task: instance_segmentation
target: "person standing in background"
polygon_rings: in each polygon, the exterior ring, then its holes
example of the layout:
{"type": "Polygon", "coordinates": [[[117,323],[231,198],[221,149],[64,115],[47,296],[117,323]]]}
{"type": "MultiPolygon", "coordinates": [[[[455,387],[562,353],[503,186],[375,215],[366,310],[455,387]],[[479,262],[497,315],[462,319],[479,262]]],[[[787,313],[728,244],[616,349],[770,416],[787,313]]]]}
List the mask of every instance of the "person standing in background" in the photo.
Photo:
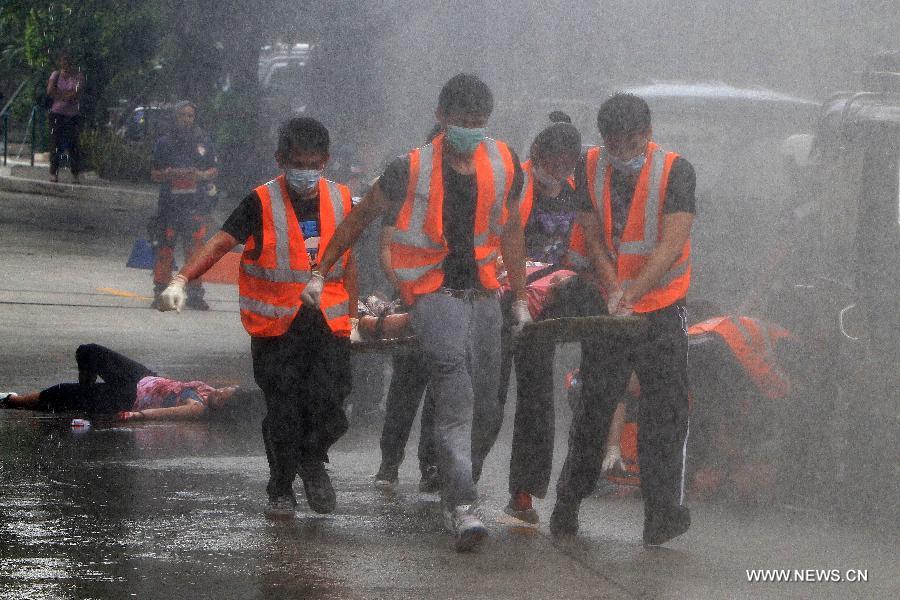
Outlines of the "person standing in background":
{"type": "Polygon", "coordinates": [[[59,69],[53,72],[49,78],[46,91],[48,97],[52,99],[49,115],[51,141],[50,170],[50,182],[57,182],[60,157],[64,150],[68,152],[69,167],[72,173],[72,183],[76,184],[80,183],[81,160],[79,140],[80,130],[80,100],[84,85],[84,76],[73,64],[67,50],[59,52],[58,59],[59,69]]]}
{"type": "MultiPolygon", "coordinates": [[[[216,153],[208,135],[195,125],[196,105],[184,99],[175,105],[175,125],[170,133],[160,136],[155,146],[151,174],[152,181],[160,184],[158,208],[153,235],[156,248],[153,273],[154,299],[150,308],[157,308],[159,295],[171,281],[175,247],[180,238],[183,247],[186,262],[201,248],[205,241],[210,213],[217,199],[217,190],[213,181],[218,174],[216,153]]],[[[187,307],[197,310],[208,310],[209,306],[204,299],[204,290],[199,279],[187,285],[187,307]]]]}

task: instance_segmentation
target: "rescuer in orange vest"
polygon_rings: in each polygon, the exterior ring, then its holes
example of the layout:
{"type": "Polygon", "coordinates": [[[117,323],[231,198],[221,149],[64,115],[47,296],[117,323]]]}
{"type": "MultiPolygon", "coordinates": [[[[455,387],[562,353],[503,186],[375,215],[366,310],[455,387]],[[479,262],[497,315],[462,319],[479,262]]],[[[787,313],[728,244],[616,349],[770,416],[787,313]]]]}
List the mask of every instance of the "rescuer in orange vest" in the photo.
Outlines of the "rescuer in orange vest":
{"type": "Polygon", "coordinates": [[[684,455],[688,426],[687,340],[685,303],[690,281],[690,232],[695,210],[693,166],[673,152],[667,152],[651,141],[652,131],[650,109],[644,100],[631,94],[616,94],[602,104],[597,120],[604,147],[589,148],[576,169],[576,191],[581,203],[578,233],[572,235],[572,256],[593,266],[610,315],[638,314],[650,321],[650,340],[637,347],[622,346],[609,353],[606,345],[586,341],[582,345],[583,398],[573,415],[568,454],[557,487],[557,500],[550,522],[551,531],[559,536],[577,533],[580,501],[594,490],[600,473],[606,435],[616,405],[632,372],[636,372],[643,388],[639,416],[639,454],[645,512],[643,543],[657,546],[685,532],[690,527],[690,513],[683,503],[684,455]]]}
{"type": "Polygon", "coordinates": [[[372,220],[383,213],[390,237],[390,279],[398,285],[401,297],[410,307],[411,323],[428,366],[431,385],[435,396],[435,423],[438,469],[441,477],[445,524],[455,535],[457,551],[471,550],[489,534],[475,507],[477,496],[474,474],[490,448],[490,433],[499,417],[496,382],[500,363],[501,311],[498,298],[497,258],[502,252],[516,298],[512,309],[517,327],[530,321],[525,294],[522,225],[515,215],[522,185],[522,173],[517,156],[502,142],[486,137],[485,127],[493,108],[493,96],[488,86],[475,75],[459,74],[450,79],[440,91],[435,116],[443,131],[428,145],[415,149],[390,164],[369,193],[337,231],[321,259],[318,277],[307,287],[306,296],[314,298],[331,267],[372,220]]]}
{"type": "Polygon", "coordinates": [[[321,174],[329,158],[329,132],[320,122],[310,118],[294,118],[281,125],[275,158],[284,174],[258,187],[243,199],[218,232],[193,256],[160,295],[159,311],[181,310],[186,300],[185,283],[200,276],[238,244],[244,244],[239,273],[239,303],[242,323],[250,336],[255,380],[264,393],[267,410],[262,429],[270,473],[266,514],[271,517],[291,517],[297,505],[292,488],[297,473],[302,477],[308,506],[318,513],[333,512],[336,496],[325,467],[328,449],[348,428],[342,402],[351,389],[349,336],[357,305],[355,264],[349,254],[336,264],[320,288],[321,299],[314,306],[300,300],[314,270],[319,247],[325,245],[352,208],[349,188],[325,179],[321,174]]]}

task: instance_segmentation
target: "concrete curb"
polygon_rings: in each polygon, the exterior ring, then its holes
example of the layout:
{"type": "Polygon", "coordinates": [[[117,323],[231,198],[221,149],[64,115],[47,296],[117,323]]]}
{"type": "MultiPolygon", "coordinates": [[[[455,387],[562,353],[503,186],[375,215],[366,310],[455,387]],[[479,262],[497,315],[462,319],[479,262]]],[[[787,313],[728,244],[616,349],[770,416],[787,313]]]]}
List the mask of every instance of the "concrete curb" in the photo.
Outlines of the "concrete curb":
{"type": "Polygon", "coordinates": [[[96,186],[87,184],[55,183],[10,176],[4,176],[0,173],[0,190],[8,192],[44,195],[83,201],[103,202],[120,205],[130,205],[152,203],[156,202],[158,194],[154,192],[122,187],[96,186]]]}

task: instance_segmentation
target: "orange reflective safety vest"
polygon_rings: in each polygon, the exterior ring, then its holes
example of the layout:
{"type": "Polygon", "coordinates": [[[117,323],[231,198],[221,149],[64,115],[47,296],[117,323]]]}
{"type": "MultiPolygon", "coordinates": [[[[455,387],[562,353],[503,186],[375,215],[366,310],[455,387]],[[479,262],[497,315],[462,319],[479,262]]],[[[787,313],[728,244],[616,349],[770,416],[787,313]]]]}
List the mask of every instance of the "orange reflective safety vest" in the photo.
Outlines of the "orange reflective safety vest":
{"type": "Polygon", "coordinates": [[[778,366],[774,352],[775,345],[779,340],[792,336],[789,332],[781,327],[749,317],[722,316],[706,320],[688,328],[688,335],[698,335],[712,332],[723,338],[739,362],[761,393],[770,399],[778,399],[786,397],[790,392],[790,382],[778,366]]]}
{"type": "MultiPolygon", "coordinates": [[[[391,265],[400,282],[400,295],[404,302],[411,305],[417,296],[434,292],[440,288],[444,280],[443,261],[448,253],[448,246],[443,233],[443,207],[444,197],[443,152],[444,135],[440,134],[430,144],[409,152],[409,175],[406,197],[397,218],[391,245],[391,265]]],[[[507,201],[515,173],[511,152],[503,142],[487,138],[478,146],[473,155],[477,188],[474,235],[474,248],[479,280],[484,289],[491,290],[499,288],[496,269],[496,259],[499,254],[501,233],[507,217],[507,201]]]]}
{"type": "MultiPolygon", "coordinates": [[[[671,167],[678,156],[675,152],[666,152],[651,141],[647,149],[647,159],[638,177],[621,240],[616,245],[612,236],[611,185],[612,167],[599,147],[588,149],[586,156],[587,185],[594,210],[599,218],[605,248],[615,263],[619,283],[624,290],[639,276],[659,240],[661,229],[663,210],[671,167]]],[[[635,303],[633,312],[644,313],[662,309],[685,297],[689,289],[691,276],[690,238],[685,243],[678,258],[652,289],[635,303]]],[[[573,230],[568,259],[573,268],[584,269],[590,267],[585,247],[583,229],[576,224],[573,230]]]]}
{"type": "MultiPolygon", "coordinates": [[[[283,175],[255,189],[260,201],[262,216],[262,247],[258,258],[252,259],[249,254],[260,243],[252,237],[247,241],[241,258],[238,283],[241,320],[247,332],[253,337],[269,337],[282,335],[288,330],[302,303],[300,297],[311,276],[311,267],[304,237],[289,197],[285,179],[283,175]]],[[[345,255],[333,268],[326,279],[321,299],[321,310],[332,332],[340,336],[350,336],[349,298],[342,279],[349,256],[345,255]]],[[[320,249],[326,246],[338,225],[351,210],[351,196],[348,187],[321,178],[319,182],[320,249]]]]}
{"type": "MultiPolygon", "coordinates": [[[[534,177],[532,169],[532,160],[530,159],[521,164],[523,176],[523,182],[522,191],[519,203],[519,213],[523,229],[528,222],[534,203],[534,177]]],[[[570,176],[567,180],[567,183],[573,190],[575,186],[574,176],[570,176]]]]}

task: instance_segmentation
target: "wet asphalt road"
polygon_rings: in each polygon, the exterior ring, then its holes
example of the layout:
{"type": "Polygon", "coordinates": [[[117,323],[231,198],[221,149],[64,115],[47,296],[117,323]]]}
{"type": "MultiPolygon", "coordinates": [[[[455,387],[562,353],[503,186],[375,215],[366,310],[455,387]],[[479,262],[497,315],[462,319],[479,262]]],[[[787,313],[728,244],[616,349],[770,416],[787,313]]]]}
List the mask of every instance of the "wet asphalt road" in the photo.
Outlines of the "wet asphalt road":
{"type": "MultiPolygon", "coordinates": [[[[457,555],[440,524],[437,497],[416,492],[415,430],[396,494],[374,491],[371,476],[377,468],[379,422],[357,423],[332,451],[331,473],[338,495],[338,510],[330,516],[315,515],[305,507],[299,482],[300,511],[293,521],[271,522],[262,517],[266,465],[259,432],[259,407],[229,421],[127,425],[94,418],[89,428],[72,428],[71,415],[49,416],[23,411],[0,412],[0,598],[847,598],[889,598],[899,596],[895,539],[884,532],[848,529],[807,511],[775,506],[748,511],[711,503],[692,503],[694,528],[660,550],[640,546],[641,506],[636,498],[590,498],[582,506],[582,533],[575,539],[555,541],[545,527],[519,527],[502,514],[511,434],[509,413],[498,443],[488,460],[480,490],[493,536],[478,553],[457,555]],[[747,583],[746,568],[867,570],[868,583],[747,583]]],[[[199,378],[215,383],[251,383],[248,339],[240,326],[234,287],[209,286],[210,313],[159,314],[146,308],[151,288],[148,271],[123,268],[127,254],[152,207],[101,205],[0,193],[0,389],[20,391],[75,379],[74,348],[85,341],[106,344],[172,377],[199,378]]],[[[568,431],[567,409],[559,403],[558,440],[568,431]]],[[[535,503],[545,522],[552,507],[552,496],[535,503]]],[[[556,469],[562,463],[562,449],[558,442],[556,469]]],[[[575,360],[569,351],[559,369],[575,360]]]]}

